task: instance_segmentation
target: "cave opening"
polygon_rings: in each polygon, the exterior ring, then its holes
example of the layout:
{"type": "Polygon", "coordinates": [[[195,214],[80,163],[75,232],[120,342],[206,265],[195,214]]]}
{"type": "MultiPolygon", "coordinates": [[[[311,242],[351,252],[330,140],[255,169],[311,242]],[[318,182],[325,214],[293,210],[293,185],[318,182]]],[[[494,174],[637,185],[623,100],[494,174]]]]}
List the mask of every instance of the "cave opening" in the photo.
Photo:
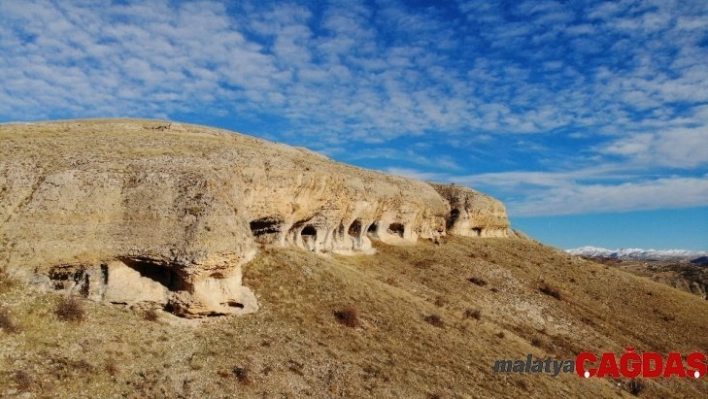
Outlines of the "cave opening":
{"type": "Polygon", "coordinates": [[[280,232],[281,221],[277,219],[268,217],[265,217],[254,220],[250,222],[250,227],[252,234],[256,237],[262,236],[268,234],[274,234],[280,232]]]}
{"type": "Polygon", "coordinates": [[[308,225],[304,227],[301,233],[302,236],[305,237],[314,237],[317,235],[317,231],[315,227],[311,225],[308,225]]]}
{"type": "Polygon", "coordinates": [[[368,233],[372,234],[376,234],[378,230],[378,222],[374,222],[368,227],[367,232],[368,233]]]}
{"type": "Polygon", "coordinates": [[[143,277],[148,278],[161,284],[171,291],[178,291],[186,289],[186,283],[182,277],[175,271],[173,267],[154,262],[149,260],[141,259],[122,258],[121,260],[125,265],[138,272],[143,277]]]}
{"type": "Polygon", "coordinates": [[[452,228],[459,217],[460,213],[461,212],[457,209],[452,209],[446,222],[446,227],[448,230],[452,228]]]}
{"type": "Polygon", "coordinates": [[[353,221],[349,227],[348,231],[348,235],[357,238],[359,237],[361,233],[362,227],[361,223],[359,219],[357,219],[353,221]]]}
{"type": "Polygon", "coordinates": [[[221,303],[222,306],[226,306],[235,308],[242,309],[244,308],[244,305],[241,303],[234,301],[228,301],[224,303],[221,303]]]}
{"type": "Polygon", "coordinates": [[[404,237],[404,233],[405,229],[404,225],[400,223],[394,222],[389,225],[388,229],[388,233],[397,235],[402,238],[404,237]]]}
{"type": "Polygon", "coordinates": [[[475,234],[475,236],[480,237],[481,237],[482,232],[482,228],[478,227],[474,227],[476,228],[472,228],[472,230],[475,234]]]}

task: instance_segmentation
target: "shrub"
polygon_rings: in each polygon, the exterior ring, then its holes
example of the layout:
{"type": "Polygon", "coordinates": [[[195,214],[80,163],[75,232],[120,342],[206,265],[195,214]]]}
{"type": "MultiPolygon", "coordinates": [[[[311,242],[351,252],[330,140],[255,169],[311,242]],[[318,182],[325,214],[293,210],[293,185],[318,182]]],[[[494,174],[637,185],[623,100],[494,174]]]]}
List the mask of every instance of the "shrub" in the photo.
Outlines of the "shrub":
{"type": "Polygon", "coordinates": [[[477,320],[480,320],[481,318],[481,311],[477,309],[466,309],[464,314],[466,318],[473,318],[477,320]]]}
{"type": "Polygon", "coordinates": [[[159,316],[158,312],[154,309],[150,309],[146,311],[145,311],[143,315],[143,318],[148,321],[152,321],[154,322],[159,320],[159,316]]]}
{"type": "Polygon", "coordinates": [[[447,302],[443,297],[437,296],[434,302],[435,305],[439,307],[443,307],[447,302]]]}
{"type": "Polygon", "coordinates": [[[250,384],[249,371],[250,370],[246,367],[233,367],[232,372],[237,379],[240,384],[246,385],[250,384]]]}
{"type": "Polygon", "coordinates": [[[29,391],[34,382],[32,378],[29,374],[21,370],[17,370],[14,375],[14,380],[17,385],[17,389],[22,392],[26,392],[29,391]]]}
{"type": "Polygon", "coordinates": [[[7,333],[15,333],[19,332],[19,328],[12,320],[8,310],[5,307],[0,310],[0,328],[7,333]]]}
{"type": "Polygon", "coordinates": [[[635,396],[639,396],[639,393],[644,389],[643,385],[640,380],[635,379],[631,379],[627,386],[628,393],[629,392],[635,396]]]}
{"type": "Polygon", "coordinates": [[[359,317],[357,309],[353,307],[349,306],[339,310],[335,311],[334,315],[337,321],[346,326],[354,328],[359,326],[359,317]]]}
{"type": "Polygon", "coordinates": [[[526,391],[530,390],[529,389],[528,383],[524,380],[520,379],[514,381],[515,385],[520,388],[526,391]]]}
{"type": "Polygon", "coordinates": [[[500,339],[503,339],[505,336],[504,332],[498,332],[495,336],[500,339]]]}
{"type": "Polygon", "coordinates": [[[673,322],[676,318],[676,316],[674,315],[668,315],[664,314],[663,316],[662,314],[662,319],[666,322],[673,322]]]}
{"type": "Polygon", "coordinates": [[[291,359],[291,360],[288,361],[288,370],[295,374],[302,376],[304,375],[304,364],[303,364],[291,359]]]}
{"type": "Polygon", "coordinates": [[[532,338],[530,342],[533,346],[537,347],[541,347],[543,344],[542,340],[539,338],[535,337],[533,338],[532,338]]]}
{"type": "Polygon", "coordinates": [[[424,320],[430,324],[436,327],[441,328],[444,326],[444,322],[442,321],[441,317],[436,314],[432,314],[432,315],[425,316],[424,320]]]}
{"type": "Polygon", "coordinates": [[[113,358],[109,358],[106,362],[104,366],[104,370],[111,376],[114,377],[118,374],[120,370],[119,369],[116,360],[113,358]]]}
{"type": "Polygon", "coordinates": [[[486,286],[487,284],[488,283],[484,280],[476,277],[473,277],[469,278],[469,281],[474,284],[480,286],[486,286]]]}
{"type": "Polygon", "coordinates": [[[544,294],[552,297],[558,300],[561,300],[561,296],[560,291],[544,283],[539,287],[539,291],[544,294]]]}
{"type": "Polygon", "coordinates": [[[82,322],[85,318],[85,311],[83,305],[77,299],[73,297],[64,298],[60,301],[55,312],[56,314],[61,320],[75,322],[82,322]]]}
{"type": "Polygon", "coordinates": [[[8,291],[17,285],[16,281],[12,279],[8,276],[4,270],[0,269],[0,293],[8,291]]]}
{"type": "Polygon", "coordinates": [[[435,260],[431,259],[423,259],[413,262],[413,266],[420,269],[428,269],[435,265],[435,260]]]}

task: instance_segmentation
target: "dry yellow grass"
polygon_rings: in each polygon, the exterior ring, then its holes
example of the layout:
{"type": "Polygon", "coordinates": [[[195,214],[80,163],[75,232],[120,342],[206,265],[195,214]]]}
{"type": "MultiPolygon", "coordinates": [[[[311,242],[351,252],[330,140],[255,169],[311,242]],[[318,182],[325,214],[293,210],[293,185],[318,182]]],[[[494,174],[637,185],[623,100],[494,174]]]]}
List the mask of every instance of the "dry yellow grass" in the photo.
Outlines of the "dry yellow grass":
{"type": "MultiPolygon", "coordinates": [[[[582,380],[575,375],[496,375],[491,371],[495,358],[521,359],[528,353],[567,359],[582,351],[622,353],[627,345],[646,351],[708,352],[708,305],[696,296],[617,270],[569,256],[557,250],[524,240],[451,238],[439,246],[425,242],[405,247],[377,246],[378,255],[322,258],[300,250],[268,249],[245,267],[244,282],[256,291],[262,308],[257,314],[188,325],[162,313],[156,322],[145,319],[144,312],[85,302],[86,320],[80,324],[61,321],[54,312],[61,298],[55,294],[34,292],[18,285],[1,285],[0,301],[9,311],[20,332],[13,334],[0,333],[0,395],[12,396],[27,391],[30,397],[76,397],[295,398],[308,397],[393,398],[584,397],[629,398],[628,382],[605,379],[582,380]],[[340,324],[334,312],[349,308],[356,310],[357,327],[340,324]],[[558,291],[560,300],[539,291],[544,286],[558,291]],[[431,314],[440,318],[440,327],[425,321],[431,314]],[[469,317],[468,310],[479,310],[480,318],[469,317]]],[[[642,397],[701,398],[708,392],[707,380],[680,379],[643,381],[642,397]]]]}

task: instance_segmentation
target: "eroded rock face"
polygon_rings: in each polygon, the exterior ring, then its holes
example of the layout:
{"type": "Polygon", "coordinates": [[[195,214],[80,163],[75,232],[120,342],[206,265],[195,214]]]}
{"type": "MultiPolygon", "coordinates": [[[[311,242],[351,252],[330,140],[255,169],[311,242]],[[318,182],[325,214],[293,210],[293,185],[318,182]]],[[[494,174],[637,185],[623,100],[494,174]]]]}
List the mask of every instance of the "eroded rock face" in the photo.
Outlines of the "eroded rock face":
{"type": "Polygon", "coordinates": [[[512,237],[516,235],[510,228],[510,224],[507,217],[506,209],[502,202],[490,196],[463,186],[453,185],[447,185],[431,183],[438,193],[449,202],[451,209],[446,224],[447,232],[456,235],[474,237],[512,237]]]}
{"type": "Polygon", "coordinates": [[[311,152],[221,130],[165,122],[128,120],[91,121],[0,125],[0,268],[39,285],[78,292],[96,300],[129,305],[153,304],[187,317],[249,313],[258,309],[254,294],[241,283],[242,266],[255,256],[260,245],[289,245],[321,253],[372,253],[371,238],[391,244],[415,243],[419,238],[434,239],[443,234],[451,206],[427,183],[343,165],[311,152]]]}

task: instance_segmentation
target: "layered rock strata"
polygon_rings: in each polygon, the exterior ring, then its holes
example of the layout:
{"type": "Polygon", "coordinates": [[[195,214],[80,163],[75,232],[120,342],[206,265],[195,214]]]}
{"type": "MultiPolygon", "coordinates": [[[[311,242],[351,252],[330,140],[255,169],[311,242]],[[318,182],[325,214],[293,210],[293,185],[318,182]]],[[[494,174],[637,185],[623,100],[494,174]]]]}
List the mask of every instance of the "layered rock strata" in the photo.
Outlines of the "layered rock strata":
{"type": "Polygon", "coordinates": [[[469,188],[452,184],[440,184],[430,183],[440,195],[447,200],[451,208],[446,225],[446,229],[449,234],[472,237],[516,237],[514,231],[510,229],[510,225],[505,207],[502,202],[488,195],[469,188]]]}
{"type": "Polygon", "coordinates": [[[242,266],[254,257],[261,245],[293,246],[324,254],[372,253],[371,238],[390,244],[413,244],[419,239],[435,239],[445,233],[451,205],[427,183],[345,165],[304,149],[286,146],[223,130],[168,122],[133,120],[94,120],[0,125],[0,267],[18,277],[48,287],[78,292],[95,300],[131,305],[160,306],[184,317],[237,314],[255,311],[258,305],[252,292],[241,284],[242,266]]]}

